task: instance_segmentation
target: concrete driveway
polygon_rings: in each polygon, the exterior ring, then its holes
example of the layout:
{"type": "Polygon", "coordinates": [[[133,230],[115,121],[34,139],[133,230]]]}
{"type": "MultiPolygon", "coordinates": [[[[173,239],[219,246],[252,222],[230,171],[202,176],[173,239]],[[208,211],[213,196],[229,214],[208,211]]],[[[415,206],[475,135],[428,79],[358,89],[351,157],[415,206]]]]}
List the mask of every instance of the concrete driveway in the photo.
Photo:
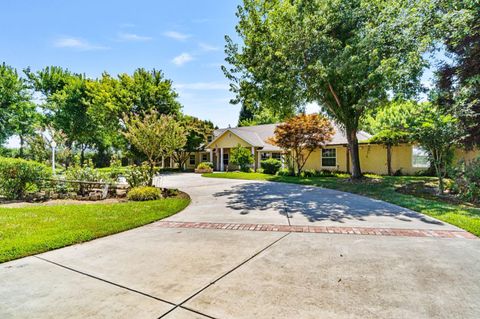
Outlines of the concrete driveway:
{"type": "Polygon", "coordinates": [[[195,174],[176,174],[163,177],[163,183],[164,187],[178,188],[190,194],[193,204],[180,213],[173,216],[167,220],[180,221],[192,221],[234,223],[251,223],[270,224],[334,226],[420,229],[458,230],[458,228],[422,214],[394,205],[381,201],[354,194],[316,187],[273,182],[205,178],[195,174]]]}
{"type": "Polygon", "coordinates": [[[206,179],[192,173],[166,176],[164,186],[180,187],[192,196],[192,203],[186,210],[166,220],[108,237],[0,265],[0,318],[180,318],[480,318],[480,241],[457,228],[395,206],[354,195],[302,186],[220,179],[206,179]]]}

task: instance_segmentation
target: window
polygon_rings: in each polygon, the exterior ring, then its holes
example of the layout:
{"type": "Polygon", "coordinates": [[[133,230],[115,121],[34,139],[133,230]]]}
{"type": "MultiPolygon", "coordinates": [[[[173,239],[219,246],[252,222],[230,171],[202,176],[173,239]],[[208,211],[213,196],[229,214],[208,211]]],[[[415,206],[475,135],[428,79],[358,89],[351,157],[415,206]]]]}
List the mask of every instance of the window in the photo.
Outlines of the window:
{"type": "Polygon", "coordinates": [[[208,137],[207,135],[207,139],[208,143],[212,142],[213,138],[210,134],[208,137]]]}
{"type": "Polygon", "coordinates": [[[261,159],[262,161],[265,160],[269,158],[269,153],[266,153],[262,152],[261,155],[261,159]]]}
{"type": "Polygon", "coordinates": [[[422,168],[427,168],[430,166],[428,154],[426,151],[418,147],[413,146],[412,149],[412,165],[413,167],[422,168]]]}
{"type": "Polygon", "coordinates": [[[207,154],[202,154],[202,162],[207,162],[208,160],[207,154]]]}
{"type": "Polygon", "coordinates": [[[281,153],[272,153],[272,158],[274,159],[281,160],[281,153]]]}
{"type": "Polygon", "coordinates": [[[336,149],[322,149],[322,167],[336,167],[336,149]]]}
{"type": "Polygon", "coordinates": [[[228,165],[229,163],[229,154],[223,154],[223,163],[224,165],[228,165]]]}
{"type": "Polygon", "coordinates": [[[189,159],[189,163],[190,165],[194,165],[196,164],[196,160],[195,155],[190,155],[189,159]]]}

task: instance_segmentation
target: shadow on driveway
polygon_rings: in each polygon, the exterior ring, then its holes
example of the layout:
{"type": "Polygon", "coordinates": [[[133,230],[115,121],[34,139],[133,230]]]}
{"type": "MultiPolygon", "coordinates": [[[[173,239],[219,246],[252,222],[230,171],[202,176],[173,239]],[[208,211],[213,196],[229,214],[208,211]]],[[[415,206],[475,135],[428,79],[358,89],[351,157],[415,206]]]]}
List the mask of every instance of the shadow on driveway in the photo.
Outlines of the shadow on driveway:
{"type": "Polygon", "coordinates": [[[212,194],[216,197],[227,197],[227,207],[239,211],[243,215],[247,215],[251,211],[276,210],[279,214],[291,217],[300,214],[306,217],[308,221],[312,222],[328,220],[342,223],[352,220],[365,221],[365,217],[374,216],[390,217],[405,222],[411,222],[415,220],[434,225],[445,225],[440,221],[427,218],[423,215],[401,207],[381,201],[349,193],[315,187],[269,182],[271,183],[248,183],[234,186],[230,189],[212,194]]]}

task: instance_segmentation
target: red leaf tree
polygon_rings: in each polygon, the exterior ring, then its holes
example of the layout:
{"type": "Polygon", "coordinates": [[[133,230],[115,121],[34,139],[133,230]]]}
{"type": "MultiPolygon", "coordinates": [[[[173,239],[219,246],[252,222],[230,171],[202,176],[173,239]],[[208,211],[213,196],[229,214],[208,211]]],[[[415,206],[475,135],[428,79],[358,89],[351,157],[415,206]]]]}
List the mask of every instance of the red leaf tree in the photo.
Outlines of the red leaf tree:
{"type": "Polygon", "coordinates": [[[327,118],[318,114],[301,114],[289,119],[276,127],[274,136],[268,141],[290,152],[293,162],[293,167],[294,173],[298,176],[301,172],[310,155],[314,150],[323,148],[332,138],[334,134],[334,128],[327,118]]]}

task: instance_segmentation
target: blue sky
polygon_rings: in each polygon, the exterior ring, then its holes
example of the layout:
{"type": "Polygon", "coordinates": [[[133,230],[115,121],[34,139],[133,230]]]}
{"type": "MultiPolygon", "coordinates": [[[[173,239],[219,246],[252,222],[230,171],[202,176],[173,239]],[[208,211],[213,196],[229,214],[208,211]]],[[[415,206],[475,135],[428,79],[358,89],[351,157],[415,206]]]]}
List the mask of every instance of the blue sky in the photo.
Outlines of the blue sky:
{"type": "MultiPolygon", "coordinates": [[[[167,1],[139,0],[135,1],[115,0],[80,0],[76,1],[58,0],[41,1],[27,0],[3,1],[0,23],[0,60],[21,70],[29,65],[34,71],[50,65],[61,66],[94,78],[99,76],[105,71],[115,75],[119,73],[131,73],[138,67],[162,69],[166,77],[173,80],[185,113],[210,120],[220,127],[237,124],[239,107],[229,104],[232,95],[228,90],[228,82],[219,67],[224,61],[224,37],[227,33],[235,39],[236,7],[241,0],[179,0],[167,1]]],[[[307,112],[318,111],[318,105],[307,105],[307,112]]],[[[426,72],[422,82],[427,83],[432,72],[426,72]]],[[[16,147],[18,142],[13,138],[7,145],[16,147]]]]}
{"type": "Polygon", "coordinates": [[[226,34],[235,35],[234,27],[236,23],[235,13],[238,0],[200,0],[148,1],[144,0],[130,1],[96,0],[67,1],[63,0],[35,1],[3,1],[0,26],[0,60],[19,69],[30,66],[34,71],[49,65],[58,65],[91,77],[99,77],[104,70],[112,74],[131,73],[138,67],[161,69],[172,80],[179,94],[185,113],[213,121],[218,126],[236,125],[239,107],[230,105],[229,101],[232,96],[228,89],[228,83],[219,67],[224,61],[224,38],[226,34]]]}

